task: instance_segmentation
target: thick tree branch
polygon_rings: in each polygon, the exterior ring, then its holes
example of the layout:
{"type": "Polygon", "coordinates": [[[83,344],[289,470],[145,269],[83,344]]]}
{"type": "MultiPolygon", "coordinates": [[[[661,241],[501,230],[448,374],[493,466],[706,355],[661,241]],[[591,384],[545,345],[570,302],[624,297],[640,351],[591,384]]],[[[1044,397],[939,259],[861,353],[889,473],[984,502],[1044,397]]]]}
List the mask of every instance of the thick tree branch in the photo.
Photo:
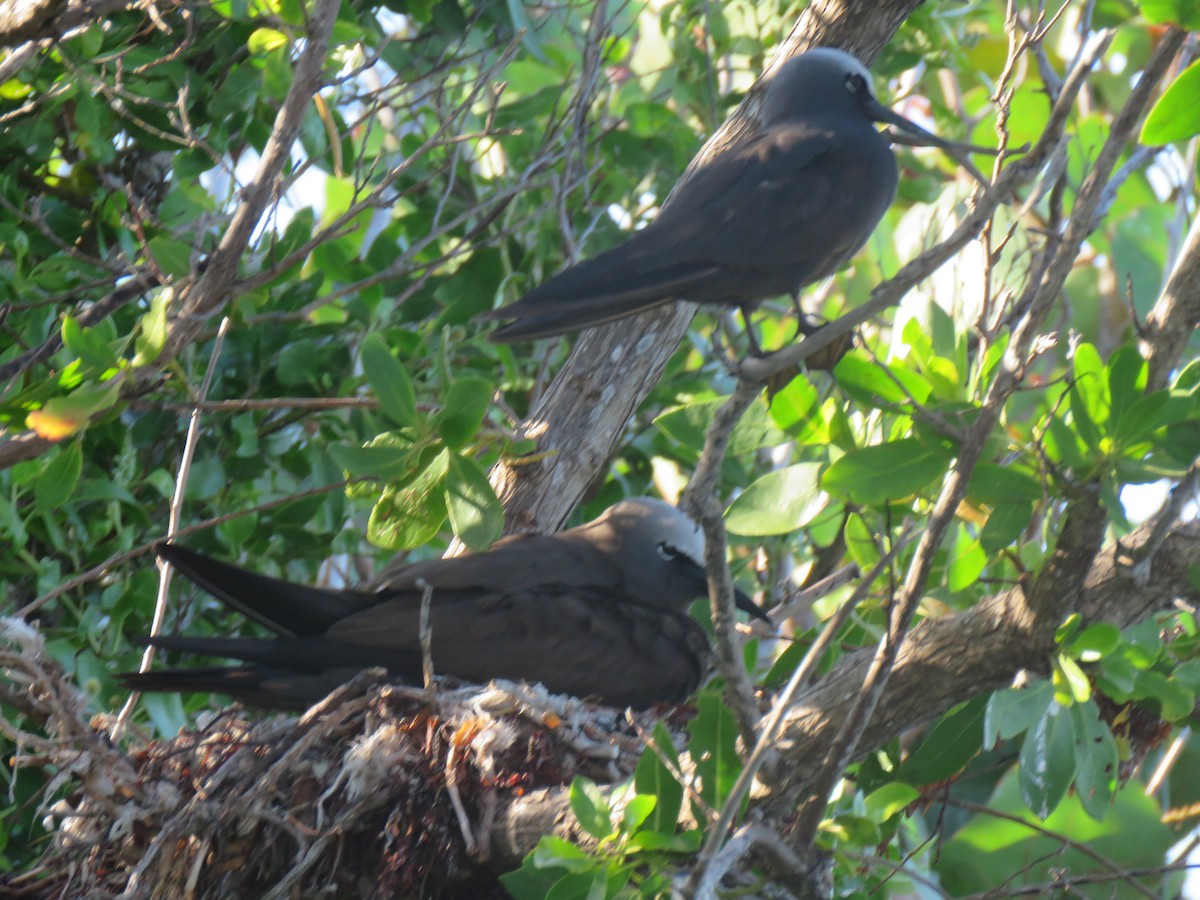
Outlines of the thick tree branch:
{"type": "MultiPolygon", "coordinates": [[[[1145,587],[1134,588],[1120,556],[1143,546],[1156,524],[1148,521],[1120,544],[1112,544],[1092,560],[1091,534],[1066,533],[1057,550],[1059,568],[1065,572],[1075,565],[1086,574],[1074,595],[1059,596],[1057,579],[1045,579],[987,598],[970,610],[942,619],[925,620],[913,628],[901,651],[879,703],[857,746],[858,757],[900,735],[905,730],[929,722],[965,700],[1007,686],[1022,669],[1045,674],[1054,645],[1054,629],[1069,612],[1080,612],[1086,622],[1105,621],[1124,628],[1170,606],[1177,597],[1200,604],[1200,593],[1187,579],[1188,568],[1200,563],[1200,524],[1176,524],[1162,544],[1145,587]]],[[[776,745],[779,755],[774,765],[764,770],[762,781],[771,783],[770,793],[755,803],[765,815],[794,811],[796,798],[809,790],[822,760],[840,729],[845,708],[857,695],[871,665],[874,650],[865,649],[843,659],[822,680],[801,695],[786,718],[776,745]]],[[[497,833],[505,855],[500,864],[516,865],[544,833],[579,838],[564,789],[549,789],[507,805],[497,812],[497,833]]]]}
{"type": "Polygon", "coordinates": [[[1151,391],[1165,387],[1187,344],[1200,324],[1200,216],[1193,220],[1186,240],[1165,287],[1149,316],[1143,338],[1144,354],[1149,362],[1149,375],[1147,389],[1151,391]]]}

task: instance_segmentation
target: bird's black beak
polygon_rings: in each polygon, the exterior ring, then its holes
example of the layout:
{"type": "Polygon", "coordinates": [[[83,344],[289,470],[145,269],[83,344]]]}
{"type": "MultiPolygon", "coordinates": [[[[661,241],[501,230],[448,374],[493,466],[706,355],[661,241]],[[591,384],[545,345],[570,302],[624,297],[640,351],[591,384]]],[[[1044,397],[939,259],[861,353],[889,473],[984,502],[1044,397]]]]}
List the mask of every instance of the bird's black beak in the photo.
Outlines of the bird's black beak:
{"type": "Polygon", "coordinates": [[[926,130],[908,119],[902,116],[872,97],[867,103],[866,110],[871,117],[873,121],[890,124],[900,129],[906,134],[919,140],[921,144],[946,149],[951,149],[951,143],[926,130]]]}
{"type": "Polygon", "coordinates": [[[736,587],[734,587],[735,599],[735,604],[738,609],[748,613],[751,617],[756,618],[770,625],[774,625],[772,621],[763,609],[757,604],[745,593],[736,587]]]}
{"type": "MultiPolygon", "coordinates": [[[[675,558],[684,568],[686,575],[694,585],[697,597],[707,593],[707,576],[704,568],[698,563],[681,554],[675,558]]],[[[752,617],[763,621],[770,625],[774,624],[765,611],[746,594],[734,585],[735,604],[738,609],[747,613],[752,617]]]]}

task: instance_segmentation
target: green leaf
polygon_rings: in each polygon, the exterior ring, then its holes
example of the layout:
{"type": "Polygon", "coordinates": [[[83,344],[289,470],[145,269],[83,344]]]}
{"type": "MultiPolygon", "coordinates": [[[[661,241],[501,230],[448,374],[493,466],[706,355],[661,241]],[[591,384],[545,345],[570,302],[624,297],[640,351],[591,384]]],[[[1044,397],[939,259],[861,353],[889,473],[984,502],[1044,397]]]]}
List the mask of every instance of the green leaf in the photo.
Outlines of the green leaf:
{"type": "Polygon", "coordinates": [[[1081,438],[1086,447],[1094,453],[1100,453],[1101,435],[1097,421],[1093,417],[1086,399],[1078,389],[1078,381],[1068,389],[1069,402],[1075,434],[1081,438]]]}
{"type": "Polygon", "coordinates": [[[599,861],[574,844],[562,838],[552,835],[544,835],[531,853],[532,864],[537,868],[563,868],[570,872],[586,872],[599,865],[599,861]]]}
{"type": "Polygon", "coordinates": [[[1043,487],[1041,482],[1033,472],[1014,466],[1003,466],[980,462],[972,473],[967,493],[973,498],[989,505],[1021,503],[1030,503],[1043,499],[1043,487]]]}
{"type": "Polygon", "coordinates": [[[999,740],[1009,740],[1027,730],[1045,715],[1054,699],[1053,685],[1047,680],[1042,680],[1024,688],[1010,688],[995,692],[988,700],[984,720],[982,747],[992,749],[999,740]]]}
{"type": "Polygon", "coordinates": [[[1193,63],[1173,81],[1151,109],[1143,125],[1139,138],[1140,142],[1150,147],[1187,140],[1200,131],[1200,63],[1193,63]]]}
{"type": "Polygon", "coordinates": [[[1119,422],[1123,413],[1137,401],[1144,398],[1148,375],[1148,364],[1135,347],[1131,345],[1126,345],[1119,348],[1112,353],[1106,366],[1106,373],[1112,418],[1114,422],[1119,422]]]}
{"type": "Polygon", "coordinates": [[[926,736],[919,746],[896,771],[897,778],[909,784],[920,785],[942,781],[956,774],[981,750],[984,716],[987,701],[986,697],[977,697],[967,702],[944,717],[926,736]]]}
{"type": "Polygon", "coordinates": [[[611,818],[611,810],[607,800],[595,783],[583,776],[576,776],[569,787],[569,800],[572,811],[583,830],[594,838],[601,840],[613,834],[611,818]]]}
{"type": "Polygon", "coordinates": [[[1061,706],[1065,707],[1088,700],[1091,696],[1091,688],[1090,681],[1074,659],[1059,653],[1053,659],[1053,682],[1055,689],[1055,699],[1061,706]]]}
{"type": "Polygon", "coordinates": [[[504,522],[503,509],[481,466],[473,459],[455,454],[450,454],[445,486],[447,511],[455,534],[472,550],[479,552],[487,549],[500,536],[504,522]]]}
{"type": "Polygon", "coordinates": [[[151,301],[150,308],[140,321],[138,332],[135,342],[135,354],[131,365],[136,368],[153,362],[160,354],[166,342],[167,309],[173,297],[173,292],[167,288],[157,293],[151,301]]]}
{"type": "Polygon", "coordinates": [[[781,390],[774,394],[770,399],[769,413],[773,422],[789,436],[803,444],[824,442],[827,430],[821,411],[820,393],[804,375],[798,375],[781,390]]]}
{"type": "Polygon", "coordinates": [[[882,555],[878,539],[874,531],[860,514],[854,513],[847,518],[844,530],[844,537],[849,555],[862,571],[868,571],[879,561],[882,555]]]}
{"type": "Polygon", "coordinates": [[[1172,722],[1179,722],[1191,715],[1196,703],[1196,694],[1178,682],[1156,671],[1143,671],[1138,673],[1133,694],[1136,699],[1151,701],[1156,705],[1162,718],[1172,722]]]}
{"type": "Polygon", "coordinates": [[[82,451],[79,441],[75,440],[52,458],[42,471],[34,486],[35,508],[37,512],[44,513],[57,509],[71,496],[77,486],[82,470],[82,451]]]}
{"type": "Polygon", "coordinates": [[[1028,808],[1039,818],[1044,820],[1058,807],[1074,779],[1077,769],[1075,757],[1075,732],[1071,715],[1062,707],[1054,703],[1027,733],[1020,755],[1020,783],[1022,796],[1028,808]]]}
{"type": "Polygon", "coordinates": [[[412,549],[423,545],[433,538],[446,520],[447,512],[443,487],[449,466],[450,451],[444,450],[409,484],[401,488],[387,487],[373,508],[368,523],[367,539],[378,546],[391,550],[412,549]]]}
{"type": "Polygon", "coordinates": [[[252,56],[263,56],[275,50],[288,45],[289,41],[287,35],[280,31],[269,28],[258,28],[253,31],[247,41],[247,48],[252,56]]]}
{"type": "Polygon", "coordinates": [[[656,796],[639,793],[632,797],[626,805],[622,814],[622,830],[627,835],[633,835],[639,830],[653,812],[657,804],[656,796]]]}
{"type": "Polygon", "coordinates": [[[731,503],[725,514],[725,527],[731,533],[744,536],[762,536],[792,533],[808,524],[824,507],[826,498],[819,489],[820,463],[800,463],[770,472],[756,480],[731,503]]]}
{"type": "Polygon", "coordinates": [[[1175,410],[1170,404],[1170,397],[1165,391],[1159,391],[1138,399],[1131,403],[1115,421],[1113,437],[1123,448],[1145,438],[1160,427],[1168,423],[1170,414],[1175,410]]]}
{"type": "Polygon", "coordinates": [[[116,368],[118,364],[117,356],[97,328],[82,328],[73,316],[64,316],[61,332],[63,343],[66,349],[88,365],[101,372],[116,368]]]}
{"type": "Polygon", "coordinates": [[[962,591],[976,583],[987,564],[988,558],[979,541],[970,538],[965,530],[961,531],[955,544],[953,559],[947,572],[946,585],[953,592],[962,591]]]}
{"type": "Polygon", "coordinates": [[[941,447],[931,447],[914,438],[904,438],[889,443],[867,447],[847,453],[827,470],[822,480],[822,486],[828,493],[848,496],[851,501],[863,505],[874,505],[907,497],[918,492],[944,475],[953,454],[941,447]]]}
{"type": "Polygon", "coordinates": [[[1103,820],[1108,811],[1117,788],[1119,758],[1117,746],[1109,727],[1101,720],[1099,710],[1093,699],[1071,706],[1070,714],[1074,725],[1075,748],[1074,753],[1079,767],[1075,779],[1076,792],[1085,811],[1097,821],[1103,820]]]}
{"type": "Polygon", "coordinates": [[[160,235],[150,239],[148,243],[150,252],[155,262],[164,273],[174,278],[180,278],[189,274],[191,267],[191,256],[192,248],[189,244],[175,238],[160,235]]]}
{"type": "Polygon", "coordinates": [[[1200,8],[1194,0],[1139,0],[1139,5],[1147,20],[1158,23],[1172,23],[1180,26],[1188,30],[1200,30],[1200,8]]]}
{"type": "MultiPolygon", "coordinates": [[[[695,403],[669,410],[656,418],[653,423],[670,437],[687,447],[698,452],[703,448],[705,433],[717,412],[726,402],[728,398],[720,398],[695,403]]],[[[736,456],[788,442],[789,437],[772,423],[765,401],[757,400],[750,407],[734,429],[729,441],[728,454],[736,456]]]]}
{"type": "MultiPolygon", "coordinates": [[[[1073,381],[1071,391],[1071,409],[1077,420],[1081,417],[1095,427],[1108,421],[1110,413],[1110,399],[1108,391],[1108,380],[1102,360],[1096,348],[1088,343],[1081,343],[1076,347],[1072,360],[1073,381]]],[[[1093,448],[1098,442],[1083,436],[1093,448]]]]}
{"type": "Polygon", "coordinates": [[[741,762],[736,753],[737,731],[733,716],[725,706],[719,692],[708,690],[699,695],[696,702],[698,713],[688,725],[690,752],[701,783],[700,794],[703,800],[716,810],[721,808],[741,769],[741,762]]]}
{"type": "Polygon", "coordinates": [[[891,782],[875,790],[865,798],[864,803],[868,817],[877,824],[881,824],[902,811],[920,797],[920,791],[905,782],[891,782]]]}
{"type": "Polygon", "coordinates": [[[859,352],[853,352],[843,357],[835,367],[833,374],[840,386],[853,397],[871,406],[908,406],[914,401],[924,403],[932,392],[932,386],[925,377],[909,368],[898,364],[884,365],[859,352]]]}
{"type": "Polygon", "coordinates": [[[395,422],[403,426],[416,426],[418,422],[414,388],[408,374],[392,355],[382,337],[372,332],[364,341],[362,348],[362,361],[364,372],[379,401],[382,411],[395,422]]]}
{"type": "Polygon", "coordinates": [[[373,475],[399,483],[414,475],[421,456],[412,443],[393,433],[387,433],[377,437],[362,447],[343,442],[332,443],[329,447],[329,454],[336,464],[353,476],[373,475]]]}
{"type": "Polygon", "coordinates": [[[646,824],[650,831],[667,834],[675,834],[679,813],[682,807],[683,789],[659,754],[663,754],[678,771],[678,758],[671,735],[662,723],[657,722],[653,734],[654,747],[648,746],[644,749],[635,769],[634,786],[638,793],[656,797],[656,804],[646,824]]]}
{"type": "Polygon", "coordinates": [[[1033,517],[1033,505],[1029,503],[1000,503],[995,506],[989,515],[979,537],[980,545],[988,556],[994,556],[1002,550],[1012,547],[1017,544],[1021,536],[1028,527],[1033,517]]]}
{"type": "Polygon", "coordinates": [[[435,420],[435,427],[447,446],[458,449],[474,438],[482,423],[495,388],[490,381],[479,377],[462,377],[451,383],[443,401],[443,408],[435,420]]]}
{"type": "Polygon", "coordinates": [[[1068,615],[1056,629],[1054,636],[1055,643],[1060,645],[1073,638],[1082,624],[1083,618],[1080,613],[1075,612],[1068,615]]]}
{"type": "Polygon", "coordinates": [[[26,424],[40,435],[51,440],[58,440],[83,430],[89,425],[92,417],[112,407],[118,400],[121,380],[118,376],[97,384],[86,384],[64,397],[54,397],[47,401],[40,410],[34,410],[27,415],[26,424]]]}
{"type": "Polygon", "coordinates": [[[1095,662],[1115,650],[1120,641],[1120,630],[1110,623],[1100,622],[1091,625],[1071,641],[1067,651],[1071,656],[1087,663],[1095,662]]]}

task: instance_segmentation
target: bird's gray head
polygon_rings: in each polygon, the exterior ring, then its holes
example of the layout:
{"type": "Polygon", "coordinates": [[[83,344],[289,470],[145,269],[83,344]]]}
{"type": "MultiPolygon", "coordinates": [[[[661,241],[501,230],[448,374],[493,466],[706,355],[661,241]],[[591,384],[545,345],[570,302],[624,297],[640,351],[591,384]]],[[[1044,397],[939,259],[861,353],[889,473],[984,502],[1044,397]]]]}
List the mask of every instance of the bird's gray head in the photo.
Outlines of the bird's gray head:
{"type": "Polygon", "coordinates": [[[789,59],[770,80],[764,95],[761,113],[762,123],[768,127],[779,123],[808,121],[825,116],[856,117],[861,121],[889,123],[933,146],[946,147],[946,142],[880,103],[875,97],[870,73],[859,60],[847,52],[833,48],[815,48],[789,59]]]}
{"type": "MultiPolygon", "coordinates": [[[[621,570],[627,587],[643,603],[681,611],[706,593],[705,558],[705,538],[700,526],[680,510],[666,502],[651,498],[630,498],[617,503],[592,522],[580,528],[590,541],[610,553],[621,570]]],[[[757,617],[767,619],[762,610],[738,590],[736,601],[739,608],[757,617]]]]}

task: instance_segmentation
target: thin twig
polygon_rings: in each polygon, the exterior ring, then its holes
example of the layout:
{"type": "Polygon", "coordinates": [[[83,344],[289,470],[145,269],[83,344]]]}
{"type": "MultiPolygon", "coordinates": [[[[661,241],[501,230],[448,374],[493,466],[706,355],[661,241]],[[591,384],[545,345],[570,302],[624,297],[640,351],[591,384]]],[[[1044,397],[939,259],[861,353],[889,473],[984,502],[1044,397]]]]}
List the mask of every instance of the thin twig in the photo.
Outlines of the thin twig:
{"type": "MultiPolygon", "coordinates": [[[[189,422],[173,495],[170,503],[166,541],[174,540],[181,519],[184,497],[199,437],[201,409],[193,409],[189,422]]],[[[160,580],[149,635],[152,639],[161,633],[165,617],[173,568],[168,562],[159,560],[160,580]]],[[[197,399],[202,401],[208,396],[222,348],[231,323],[227,316],[220,323],[197,399]]],[[[141,694],[135,690],[130,693],[115,722],[111,733],[114,741],[119,741],[141,694]]],[[[156,651],[155,647],[151,642],[144,649],[138,672],[144,673],[150,670],[156,651]]]]}

